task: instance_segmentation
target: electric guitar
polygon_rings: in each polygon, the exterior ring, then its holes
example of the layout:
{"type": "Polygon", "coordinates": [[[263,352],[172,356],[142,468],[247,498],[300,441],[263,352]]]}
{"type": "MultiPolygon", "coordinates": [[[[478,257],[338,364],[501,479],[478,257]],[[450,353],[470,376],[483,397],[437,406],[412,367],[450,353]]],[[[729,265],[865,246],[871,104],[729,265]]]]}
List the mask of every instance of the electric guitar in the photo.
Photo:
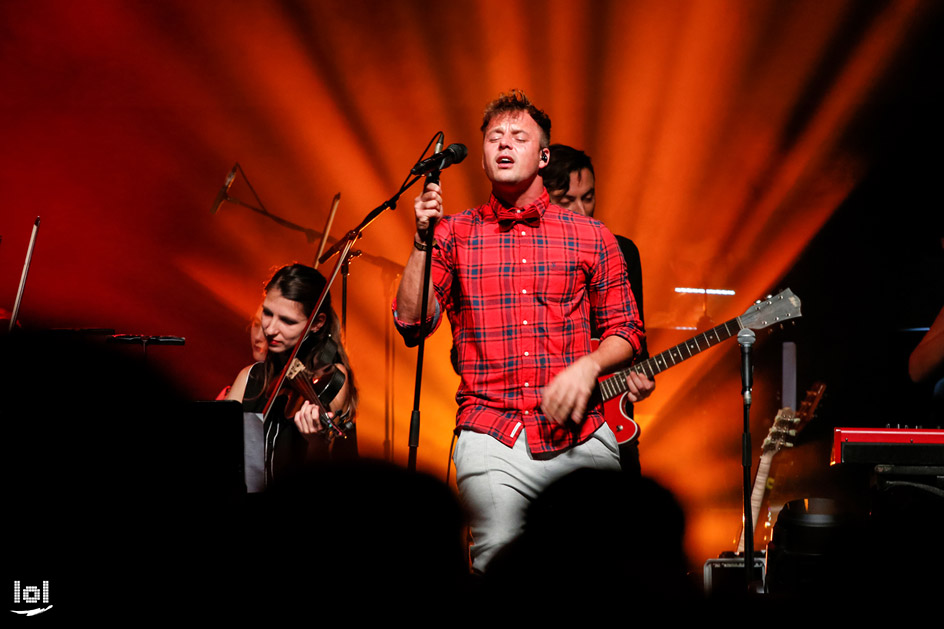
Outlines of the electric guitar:
{"type": "Polygon", "coordinates": [[[627,411],[628,406],[626,377],[631,371],[651,377],[690,358],[701,352],[734,336],[743,328],[758,330],[801,316],[799,298],[788,288],[775,295],[756,302],[741,315],[692,338],[648,359],[599,380],[598,391],[604,403],[604,417],[621,445],[638,437],[640,429],[627,411]]]}
{"type": "MultiPolygon", "coordinates": [[[[772,480],[768,483],[769,475],[773,458],[783,448],[794,447],[793,439],[813,416],[825,390],[825,384],[817,382],[807,392],[804,400],[796,412],[788,407],[783,408],[778,412],[762,446],[762,452],[751,496],[752,523],[756,527],[761,508],[767,490],[772,487],[772,480]]],[[[737,552],[743,554],[745,542],[744,528],[742,522],[742,530],[739,540],[737,552]]]]}

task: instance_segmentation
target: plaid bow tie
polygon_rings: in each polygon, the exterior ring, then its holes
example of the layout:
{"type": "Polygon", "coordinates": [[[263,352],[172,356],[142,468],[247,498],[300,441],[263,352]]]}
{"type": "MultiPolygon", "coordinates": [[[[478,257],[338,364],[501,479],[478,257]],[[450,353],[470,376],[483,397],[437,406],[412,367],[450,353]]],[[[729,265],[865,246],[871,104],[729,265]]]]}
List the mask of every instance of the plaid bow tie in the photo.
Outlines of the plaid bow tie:
{"type": "Polygon", "coordinates": [[[500,208],[496,214],[502,230],[510,229],[513,224],[517,222],[521,222],[526,223],[532,226],[537,226],[540,220],[541,214],[537,207],[532,206],[525,210],[517,210],[505,208],[500,208]]]}

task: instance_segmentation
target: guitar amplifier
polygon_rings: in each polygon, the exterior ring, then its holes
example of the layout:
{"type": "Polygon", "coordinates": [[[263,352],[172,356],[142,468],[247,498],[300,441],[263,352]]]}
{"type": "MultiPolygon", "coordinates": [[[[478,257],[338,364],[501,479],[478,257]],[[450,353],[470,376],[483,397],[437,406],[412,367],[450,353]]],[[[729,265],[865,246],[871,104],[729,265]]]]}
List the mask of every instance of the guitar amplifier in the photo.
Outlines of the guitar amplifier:
{"type": "MultiPolygon", "coordinates": [[[[708,597],[727,596],[742,596],[746,591],[745,570],[744,557],[731,552],[723,552],[719,558],[706,560],[704,567],[704,592],[708,597]]],[[[766,583],[765,551],[757,550],[754,556],[754,580],[762,583],[766,583]]]]}

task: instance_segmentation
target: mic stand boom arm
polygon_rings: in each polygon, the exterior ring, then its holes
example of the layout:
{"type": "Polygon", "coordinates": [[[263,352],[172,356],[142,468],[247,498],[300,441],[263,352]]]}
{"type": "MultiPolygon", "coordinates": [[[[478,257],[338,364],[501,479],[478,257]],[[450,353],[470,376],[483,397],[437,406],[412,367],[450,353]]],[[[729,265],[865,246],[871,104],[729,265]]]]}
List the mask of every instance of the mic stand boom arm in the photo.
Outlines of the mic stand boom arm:
{"type": "Polygon", "coordinates": [[[323,264],[334,255],[344,248],[346,241],[354,242],[362,236],[362,232],[384,211],[388,209],[396,209],[397,202],[404,192],[412,186],[418,180],[423,176],[417,176],[410,180],[404,184],[396,194],[369,212],[359,225],[349,231],[336,242],[318,258],[318,263],[323,264]]]}

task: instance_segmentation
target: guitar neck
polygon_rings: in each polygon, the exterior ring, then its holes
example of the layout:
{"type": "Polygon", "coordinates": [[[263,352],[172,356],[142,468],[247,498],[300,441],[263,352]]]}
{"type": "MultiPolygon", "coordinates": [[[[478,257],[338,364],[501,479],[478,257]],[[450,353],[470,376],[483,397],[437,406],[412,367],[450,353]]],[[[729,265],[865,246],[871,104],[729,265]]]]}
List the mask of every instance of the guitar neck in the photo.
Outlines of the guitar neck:
{"type": "Polygon", "coordinates": [[[631,372],[642,374],[652,378],[657,374],[686,360],[705,350],[718,344],[734,336],[743,328],[740,317],[736,317],[728,321],[688,340],[628,368],[614,373],[600,382],[599,388],[604,401],[625,393],[628,389],[625,377],[631,372]]]}
{"type": "MultiPolygon", "coordinates": [[[[756,530],[757,522],[766,492],[766,486],[772,462],[775,452],[766,452],[761,456],[751,496],[752,525],[756,530]]],[[[738,554],[744,552],[745,538],[745,532],[742,526],[742,532],[739,541],[737,550],[738,554]]]]}

